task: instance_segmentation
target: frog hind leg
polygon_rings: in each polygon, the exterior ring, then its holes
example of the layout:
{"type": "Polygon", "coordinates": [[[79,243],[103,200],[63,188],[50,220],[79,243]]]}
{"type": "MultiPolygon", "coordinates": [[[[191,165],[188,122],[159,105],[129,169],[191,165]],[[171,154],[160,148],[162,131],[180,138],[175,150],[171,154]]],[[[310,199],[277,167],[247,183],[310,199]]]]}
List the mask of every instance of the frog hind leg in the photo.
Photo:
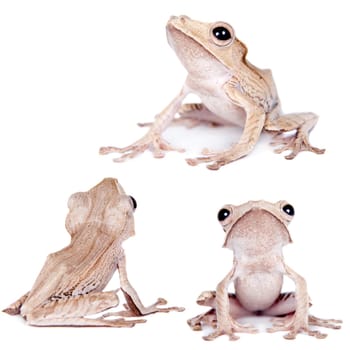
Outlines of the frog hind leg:
{"type": "Polygon", "coordinates": [[[24,316],[29,324],[35,326],[68,326],[103,327],[132,327],[137,323],[142,323],[146,321],[142,320],[126,320],[122,318],[115,319],[93,318],[88,318],[84,316],[96,314],[116,306],[120,303],[115,291],[114,291],[108,292],[94,292],[83,295],[71,297],[67,299],[61,299],[50,301],[50,302],[32,310],[24,315],[24,316]]]}
{"type": "Polygon", "coordinates": [[[211,170],[217,170],[221,167],[248,155],[255,146],[265,125],[266,114],[264,110],[260,107],[248,105],[246,108],[246,119],[242,134],[238,142],[227,149],[219,152],[215,151],[211,151],[207,149],[203,150],[202,154],[203,156],[195,158],[188,158],[186,160],[189,165],[194,166],[203,163],[208,163],[207,168],[211,170]]]}
{"type": "Polygon", "coordinates": [[[184,125],[188,127],[188,128],[192,128],[199,125],[204,124],[210,127],[216,127],[220,126],[231,125],[231,124],[209,110],[204,104],[200,103],[190,103],[186,104],[183,104],[180,109],[178,113],[180,117],[176,118],[173,122],[177,125],[184,125]]]}
{"type": "MultiPolygon", "coordinates": [[[[284,331],[292,321],[294,313],[296,309],[296,301],[294,292],[287,293],[281,293],[272,306],[266,310],[263,311],[262,315],[267,316],[274,316],[273,321],[273,326],[266,330],[269,332],[284,331]]],[[[328,328],[335,329],[339,329],[341,328],[340,324],[343,323],[339,320],[333,319],[322,319],[308,314],[308,325],[328,328]]],[[[323,338],[327,335],[321,333],[317,331],[311,331],[310,335],[314,335],[318,338],[323,338]]],[[[308,305],[311,307],[311,303],[308,305]]]]}
{"type": "Polygon", "coordinates": [[[316,124],[318,120],[318,116],[312,112],[308,113],[288,114],[271,118],[267,118],[264,128],[264,130],[277,133],[271,143],[274,146],[281,146],[275,149],[275,153],[281,153],[285,151],[290,151],[290,153],[284,157],[287,159],[293,159],[299,153],[303,151],[310,151],[317,154],[323,154],[326,150],[311,146],[309,139],[309,134],[316,124]],[[293,131],[295,130],[294,134],[286,136],[283,133],[293,131]]]}
{"type": "MultiPolygon", "coordinates": [[[[216,127],[226,125],[232,125],[226,121],[210,111],[204,104],[200,103],[186,103],[181,106],[178,112],[179,117],[173,119],[170,125],[179,126],[184,126],[188,128],[193,128],[201,125],[205,125],[209,127],[216,127]]],[[[143,127],[149,127],[154,123],[150,122],[144,123],[138,123],[138,126],[143,127]]]]}
{"type": "Polygon", "coordinates": [[[262,312],[262,315],[267,316],[274,316],[277,318],[286,317],[294,313],[296,308],[296,303],[295,294],[294,292],[290,292],[288,293],[281,293],[274,303],[267,309],[262,312]]]}
{"type": "MultiPolygon", "coordinates": [[[[212,308],[208,311],[190,319],[187,322],[191,329],[195,331],[203,330],[203,327],[207,327],[216,328],[217,322],[217,318],[215,306],[216,302],[216,291],[205,291],[199,296],[197,300],[197,304],[204,306],[208,306],[212,308]]],[[[244,309],[237,299],[235,294],[229,292],[230,315],[235,319],[247,316],[251,316],[252,313],[244,309]]]]}
{"type": "Polygon", "coordinates": [[[204,313],[198,315],[192,318],[187,320],[187,322],[190,327],[193,331],[198,331],[203,330],[203,327],[208,326],[214,329],[216,328],[217,322],[216,310],[213,308],[208,311],[204,313]]]}

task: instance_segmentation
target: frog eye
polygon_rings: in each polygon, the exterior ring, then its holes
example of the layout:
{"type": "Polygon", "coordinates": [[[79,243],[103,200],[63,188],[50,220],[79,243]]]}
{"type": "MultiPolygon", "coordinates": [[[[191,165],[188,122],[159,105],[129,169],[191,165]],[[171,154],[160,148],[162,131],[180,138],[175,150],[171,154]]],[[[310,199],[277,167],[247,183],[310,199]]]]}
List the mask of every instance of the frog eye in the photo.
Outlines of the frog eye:
{"type": "Polygon", "coordinates": [[[287,215],[291,216],[294,216],[295,212],[295,211],[292,205],[290,204],[286,204],[282,207],[283,213],[284,211],[287,215]]]}
{"type": "Polygon", "coordinates": [[[213,34],[215,37],[217,39],[221,41],[226,41],[232,38],[231,34],[228,29],[222,26],[218,26],[220,27],[215,27],[213,30],[213,34]]]}
{"type": "Polygon", "coordinates": [[[133,198],[135,197],[130,196],[129,197],[131,200],[133,207],[134,211],[137,207],[137,203],[135,199],[133,198]]]}
{"type": "Polygon", "coordinates": [[[231,26],[225,23],[216,23],[212,28],[211,32],[214,43],[218,45],[219,46],[225,46],[231,43],[234,36],[234,32],[231,26]]]}
{"type": "Polygon", "coordinates": [[[229,217],[231,213],[228,209],[224,208],[220,209],[222,210],[219,210],[217,217],[220,222],[224,221],[227,217],[229,217]]]}

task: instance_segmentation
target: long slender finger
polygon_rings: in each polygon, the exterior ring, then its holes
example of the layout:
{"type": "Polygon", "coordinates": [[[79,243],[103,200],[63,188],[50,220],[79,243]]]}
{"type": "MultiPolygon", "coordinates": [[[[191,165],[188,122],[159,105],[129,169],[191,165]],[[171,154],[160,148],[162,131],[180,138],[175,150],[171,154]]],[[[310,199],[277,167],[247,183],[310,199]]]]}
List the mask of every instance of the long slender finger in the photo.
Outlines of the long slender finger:
{"type": "Polygon", "coordinates": [[[104,155],[112,153],[124,153],[132,150],[139,145],[137,144],[139,143],[134,143],[130,145],[129,146],[121,148],[112,146],[101,147],[99,151],[100,155],[104,155]]]}
{"type": "Polygon", "coordinates": [[[99,154],[104,155],[111,153],[119,152],[122,149],[115,147],[111,146],[107,146],[105,147],[101,147],[99,150],[99,154]]]}
{"type": "Polygon", "coordinates": [[[325,153],[325,149],[322,149],[311,146],[310,149],[311,151],[317,154],[323,154],[325,153]]]}
{"type": "Polygon", "coordinates": [[[161,305],[165,305],[167,304],[167,300],[163,298],[158,298],[158,299],[154,305],[155,306],[161,305]]]}
{"type": "Polygon", "coordinates": [[[142,152],[135,151],[134,152],[130,152],[122,155],[120,157],[114,158],[113,159],[114,162],[119,163],[123,162],[129,159],[131,159],[135,157],[141,153],[142,152]]]}
{"type": "Polygon", "coordinates": [[[223,331],[219,330],[217,330],[213,332],[206,336],[203,336],[203,339],[209,341],[211,341],[215,339],[224,334],[223,331]]]}
{"type": "Polygon", "coordinates": [[[342,322],[341,320],[333,319],[323,319],[315,317],[316,316],[309,315],[309,319],[308,321],[310,325],[314,325],[316,326],[328,328],[333,329],[340,329],[341,327],[342,322]]]}
{"type": "Polygon", "coordinates": [[[291,153],[285,156],[285,159],[290,160],[294,159],[298,153],[299,152],[293,151],[291,153]]]}
{"type": "Polygon", "coordinates": [[[327,334],[319,332],[319,331],[310,330],[306,333],[308,333],[308,335],[316,337],[318,339],[323,339],[327,337],[327,334]]]}
{"type": "Polygon", "coordinates": [[[182,307],[168,307],[166,308],[156,308],[156,310],[157,312],[166,313],[173,311],[182,312],[186,309],[182,307]]]}
{"type": "Polygon", "coordinates": [[[144,123],[140,122],[142,123],[138,123],[136,124],[140,127],[149,127],[153,125],[155,123],[151,122],[146,122],[144,123]]]}
{"type": "Polygon", "coordinates": [[[199,157],[197,158],[187,158],[186,161],[189,165],[193,166],[197,165],[201,163],[210,162],[213,160],[209,158],[211,157],[199,157]]]}
{"type": "Polygon", "coordinates": [[[220,162],[218,161],[216,162],[211,163],[213,164],[207,165],[207,168],[210,170],[219,170],[221,166],[225,165],[227,163],[225,162],[220,162]]]}
{"type": "Polygon", "coordinates": [[[293,331],[294,332],[290,332],[283,336],[284,338],[288,340],[292,340],[296,338],[296,335],[297,333],[293,331]]]}
{"type": "Polygon", "coordinates": [[[161,138],[154,140],[154,145],[160,149],[166,151],[170,151],[185,152],[185,150],[184,148],[180,148],[172,146],[169,142],[161,138]]]}

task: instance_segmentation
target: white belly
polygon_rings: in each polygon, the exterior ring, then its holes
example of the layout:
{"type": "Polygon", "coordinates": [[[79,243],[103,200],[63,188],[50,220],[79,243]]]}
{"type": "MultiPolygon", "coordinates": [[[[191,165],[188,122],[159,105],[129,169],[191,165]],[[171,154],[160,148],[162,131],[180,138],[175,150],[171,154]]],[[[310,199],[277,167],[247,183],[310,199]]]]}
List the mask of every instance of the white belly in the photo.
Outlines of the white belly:
{"type": "Polygon", "coordinates": [[[239,106],[234,104],[232,100],[229,99],[224,90],[224,86],[231,77],[231,74],[226,72],[216,72],[214,75],[215,79],[211,78],[195,77],[188,77],[186,84],[189,91],[197,95],[208,109],[220,119],[224,120],[224,124],[231,124],[243,127],[245,125],[246,115],[245,111],[239,106]]]}
{"type": "Polygon", "coordinates": [[[272,305],[280,294],[283,281],[283,276],[281,273],[261,272],[252,273],[240,278],[235,281],[235,289],[238,300],[245,309],[252,312],[265,310],[272,305]]]}
{"type": "Polygon", "coordinates": [[[245,124],[246,114],[244,110],[240,107],[234,104],[228,99],[226,95],[223,94],[219,96],[199,95],[204,105],[212,112],[221,119],[222,119],[228,124],[238,125],[243,128],[245,124]]]}

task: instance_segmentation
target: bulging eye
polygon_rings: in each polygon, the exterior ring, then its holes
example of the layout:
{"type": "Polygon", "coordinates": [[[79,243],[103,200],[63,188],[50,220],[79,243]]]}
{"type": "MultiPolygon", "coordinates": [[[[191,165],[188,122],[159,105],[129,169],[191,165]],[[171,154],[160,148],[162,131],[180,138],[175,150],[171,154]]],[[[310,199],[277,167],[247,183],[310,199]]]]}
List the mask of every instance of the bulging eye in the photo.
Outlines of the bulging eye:
{"type": "Polygon", "coordinates": [[[212,32],[213,32],[213,34],[217,39],[222,41],[226,41],[232,38],[230,31],[226,28],[222,26],[217,26],[219,27],[215,27],[212,32]]]}
{"type": "Polygon", "coordinates": [[[133,198],[135,197],[129,196],[132,202],[133,207],[134,211],[137,207],[137,203],[135,199],[133,198]]]}
{"type": "Polygon", "coordinates": [[[228,209],[224,208],[222,209],[218,212],[218,213],[217,217],[220,222],[224,221],[227,217],[229,217],[231,213],[230,212],[228,209]]]}
{"type": "Polygon", "coordinates": [[[295,212],[295,211],[292,205],[288,204],[287,204],[283,206],[282,209],[286,214],[290,216],[294,216],[295,212]]]}
{"type": "Polygon", "coordinates": [[[213,26],[212,31],[212,35],[215,43],[219,46],[224,46],[228,45],[232,41],[234,34],[233,29],[228,24],[224,23],[218,23],[213,26]]]}

